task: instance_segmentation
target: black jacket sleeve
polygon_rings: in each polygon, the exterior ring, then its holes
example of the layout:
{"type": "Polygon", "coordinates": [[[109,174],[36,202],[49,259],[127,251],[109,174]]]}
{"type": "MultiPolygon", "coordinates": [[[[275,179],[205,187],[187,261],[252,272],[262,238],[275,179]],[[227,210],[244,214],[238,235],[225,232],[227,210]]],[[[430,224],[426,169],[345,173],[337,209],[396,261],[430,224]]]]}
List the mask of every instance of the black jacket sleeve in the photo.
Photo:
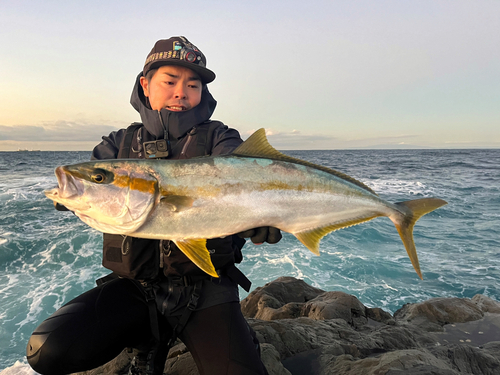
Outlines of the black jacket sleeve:
{"type": "Polygon", "coordinates": [[[212,151],[211,155],[215,156],[225,154],[229,154],[235,149],[243,142],[238,131],[229,127],[225,125],[222,125],[214,129],[212,140],[212,151]]]}
{"type": "Polygon", "coordinates": [[[109,136],[102,136],[103,141],[96,146],[92,151],[91,160],[113,159],[117,158],[120,145],[125,134],[126,129],[120,129],[109,134],[109,136]]]}

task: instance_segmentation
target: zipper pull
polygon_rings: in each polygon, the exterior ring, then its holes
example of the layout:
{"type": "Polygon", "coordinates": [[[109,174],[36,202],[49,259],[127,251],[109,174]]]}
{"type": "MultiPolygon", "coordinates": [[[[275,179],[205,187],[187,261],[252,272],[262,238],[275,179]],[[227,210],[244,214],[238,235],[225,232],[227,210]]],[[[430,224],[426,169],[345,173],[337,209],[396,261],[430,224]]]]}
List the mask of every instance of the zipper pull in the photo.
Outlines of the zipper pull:
{"type": "Polygon", "coordinates": [[[160,251],[160,260],[159,267],[161,270],[164,266],[164,261],[163,244],[163,240],[160,240],[160,245],[159,243],[160,251]]]}
{"type": "Polygon", "coordinates": [[[170,249],[171,242],[168,240],[166,249],[164,246],[164,240],[160,240],[160,262],[159,266],[160,268],[164,268],[164,259],[165,257],[169,257],[171,253],[171,247],[170,249]]]}
{"type": "Polygon", "coordinates": [[[181,155],[184,155],[187,149],[188,145],[189,145],[194,134],[196,134],[197,130],[196,127],[193,127],[192,129],[188,131],[187,136],[188,136],[186,142],[183,147],[181,153],[181,155]]]}

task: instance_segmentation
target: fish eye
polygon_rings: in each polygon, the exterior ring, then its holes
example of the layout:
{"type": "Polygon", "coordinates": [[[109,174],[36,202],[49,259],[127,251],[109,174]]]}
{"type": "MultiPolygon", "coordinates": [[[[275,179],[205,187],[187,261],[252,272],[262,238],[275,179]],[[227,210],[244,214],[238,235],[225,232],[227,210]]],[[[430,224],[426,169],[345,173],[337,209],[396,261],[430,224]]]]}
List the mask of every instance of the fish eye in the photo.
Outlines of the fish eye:
{"type": "Polygon", "coordinates": [[[91,176],[92,181],[97,183],[101,183],[105,181],[105,175],[100,173],[96,173],[91,176]]]}

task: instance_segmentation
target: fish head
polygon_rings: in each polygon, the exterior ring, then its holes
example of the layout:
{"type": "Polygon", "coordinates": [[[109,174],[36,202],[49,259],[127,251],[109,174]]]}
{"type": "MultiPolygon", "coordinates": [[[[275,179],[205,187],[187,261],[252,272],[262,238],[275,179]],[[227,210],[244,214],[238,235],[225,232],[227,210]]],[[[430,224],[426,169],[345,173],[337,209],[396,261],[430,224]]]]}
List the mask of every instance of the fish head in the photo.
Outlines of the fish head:
{"type": "Polygon", "coordinates": [[[44,192],[47,197],[71,210],[84,222],[90,226],[102,232],[114,234],[125,234],[132,233],[143,225],[155,205],[158,194],[158,181],[151,172],[141,167],[136,163],[112,161],[105,161],[101,162],[91,162],[57,167],[55,172],[58,182],[58,187],[44,192]]]}

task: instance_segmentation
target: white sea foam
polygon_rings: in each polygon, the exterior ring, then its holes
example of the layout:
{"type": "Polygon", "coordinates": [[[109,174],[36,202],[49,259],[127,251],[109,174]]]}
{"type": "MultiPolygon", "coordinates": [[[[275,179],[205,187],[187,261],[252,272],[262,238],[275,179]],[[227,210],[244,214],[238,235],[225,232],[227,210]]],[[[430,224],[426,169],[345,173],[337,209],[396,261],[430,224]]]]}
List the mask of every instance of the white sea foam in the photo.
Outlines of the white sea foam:
{"type": "Polygon", "coordinates": [[[31,368],[27,363],[19,362],[21,361],[16,361],[14,365],[6,368],[4,370],[0,371],[0,375],[39,375],[39,373],[38,373],[31,368]]]}
{"type": "Polygon", "coordinates": [[[435,194],[434,189],[430,186],[425,183],[417,181],[412,181],[392,179],[379,179],[375,180],[369,180],[365,183],[375,191],[375,192],[386,195],[404,195],[409,196],[413,195],[426,197],[435,194]]]}
{"type": "Polygon", "coordinates": [[[386,283],[384,282],[382,285],[383,288],[388,289],[395,291],[399,291],[397,290],[399,289],[392,287],[386,283]]]}

